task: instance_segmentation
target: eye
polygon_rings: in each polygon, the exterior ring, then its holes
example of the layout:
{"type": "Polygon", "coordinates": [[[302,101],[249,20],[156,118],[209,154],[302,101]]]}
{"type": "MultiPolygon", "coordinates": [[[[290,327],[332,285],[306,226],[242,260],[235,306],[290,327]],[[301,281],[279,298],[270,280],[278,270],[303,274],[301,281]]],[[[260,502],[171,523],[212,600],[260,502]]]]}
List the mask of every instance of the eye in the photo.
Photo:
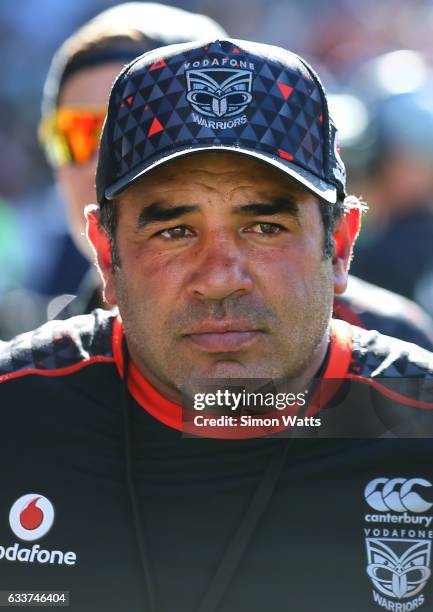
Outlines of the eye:
{"type": "Polygon", "coordinates": [[[180,225],[175,227],[162,230],[156,233],[155,236],[160,236],[168,240],[174,240],[186,238],[195,235],[190,228],[180,225]]]}
{"type": "Polygon", "coordinates": [[[269,235],[267,236],[277,235],[282,232],[285,228],[279,224],[267,222],[257,222],[245,229],[247,230],[245,231],[261,235],[269,235]]]}

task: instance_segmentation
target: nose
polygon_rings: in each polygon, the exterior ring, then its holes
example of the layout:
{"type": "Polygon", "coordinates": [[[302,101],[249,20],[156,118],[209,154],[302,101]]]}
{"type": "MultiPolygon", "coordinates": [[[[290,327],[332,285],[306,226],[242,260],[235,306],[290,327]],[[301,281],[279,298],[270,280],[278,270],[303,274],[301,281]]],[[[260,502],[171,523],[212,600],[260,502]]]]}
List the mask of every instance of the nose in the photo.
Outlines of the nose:
{"type": "Polygon", "coordinates": [[[193,271],[188,283],[190,295],[201,300],[222,300],[229,297],[239,297],[252,291],[253,284],[246,252],[236,235],[229,237],[221,232],[215,231],[207,236],[198,252],[194,254],[195,259],[193,271]]]}

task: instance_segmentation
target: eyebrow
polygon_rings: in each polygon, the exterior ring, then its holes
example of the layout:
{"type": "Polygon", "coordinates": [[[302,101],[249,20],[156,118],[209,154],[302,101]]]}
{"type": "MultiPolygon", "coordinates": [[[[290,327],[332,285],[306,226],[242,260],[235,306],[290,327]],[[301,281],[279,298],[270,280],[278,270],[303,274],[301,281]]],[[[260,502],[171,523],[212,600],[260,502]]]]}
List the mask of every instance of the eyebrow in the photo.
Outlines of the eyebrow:
{"type": "Polygon", "coordinates": [[[140,228],[153,222],[161,222],[174,220],[184,215],[198,210],[198,206],[192,205],[182,205],[171,207],[165,207],[156,201],[141,211],[138,220],[138,224],[140,228]]]}
{"type": "Polygon", "coordinates": [[[283,197],[276,198],[267,203],[251,203],[240,206],[234,209],[235,214],[254,216],[263,216],[274,215],[283,213],[288,214],[297,219],[299,215],[299,208],[295,201],[283,197]]]}
{"type": "MultiPolygon", "coordinates": [[[[276,198],[267,203],[254,202],[235,207],[232,212],[237,215],[258,216],[264,216],[275,215],[283,213],[288,214],[297,219],[299,215],[299,207],[293,200],[286,198],[276,198]]],[[[142,210],[138,219],[138,226],[142,228],[150,223],[171,221],[179,218],[182,216],[199,210],[199,206],[195,205],[181,205],[170,207],[166,207],[158,202],[154,202],[142,210]]]]}

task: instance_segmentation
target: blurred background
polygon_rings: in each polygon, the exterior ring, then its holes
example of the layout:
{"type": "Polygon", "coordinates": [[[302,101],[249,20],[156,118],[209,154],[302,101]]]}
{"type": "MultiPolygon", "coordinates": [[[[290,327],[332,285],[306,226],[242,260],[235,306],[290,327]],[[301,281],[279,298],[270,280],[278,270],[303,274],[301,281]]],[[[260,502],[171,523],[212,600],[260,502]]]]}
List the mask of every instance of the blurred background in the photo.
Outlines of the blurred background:
{"type": "MultiPolygon", "coordinates": [[[[363,197],[370,207],[355,256],[353,270],[356,275],[414,299],[433,315],[433,80],[431,74],[433,58],[433,0],[365,0],[361,3],[354,0],[236,0],[180,0],[169,4],[211,16],[233,36],[284,46],[302,55],[317,69],[329,94],[335,120],[341,132],[342,153],[348,167],[349,191],[363,197]]],[[[0,5],[0,47],[2,71],[0,97],[0,326],[4,340],[20,327],[32,328],[47,316],[47,308],[54,296],[74,294],[89,266],[75,248],[68,232],[63,205],[37,137],[42,90],[52,56],[63,40],[100,11],[120,3],[109,0],[76,0],[72,3],[53,0],[1,0],[0,5]]]]}

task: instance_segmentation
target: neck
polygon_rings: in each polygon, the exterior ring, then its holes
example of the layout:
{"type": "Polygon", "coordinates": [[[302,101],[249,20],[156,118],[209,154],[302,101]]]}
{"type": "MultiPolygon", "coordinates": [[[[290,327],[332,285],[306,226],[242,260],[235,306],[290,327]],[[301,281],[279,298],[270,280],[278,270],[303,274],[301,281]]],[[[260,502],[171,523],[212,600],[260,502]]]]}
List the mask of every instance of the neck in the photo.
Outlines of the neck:
{"type": "Polygon", "coordinates": [[[128,349],[130,354],[131,359],[139,372],[155,390],[159,393],[166,399],[176,404],[181,405],[181,398],[182,396],[178,389],[166,383],[154,374],[146,365],[135,352],[134,348],[128,345],[128,349]]]}

